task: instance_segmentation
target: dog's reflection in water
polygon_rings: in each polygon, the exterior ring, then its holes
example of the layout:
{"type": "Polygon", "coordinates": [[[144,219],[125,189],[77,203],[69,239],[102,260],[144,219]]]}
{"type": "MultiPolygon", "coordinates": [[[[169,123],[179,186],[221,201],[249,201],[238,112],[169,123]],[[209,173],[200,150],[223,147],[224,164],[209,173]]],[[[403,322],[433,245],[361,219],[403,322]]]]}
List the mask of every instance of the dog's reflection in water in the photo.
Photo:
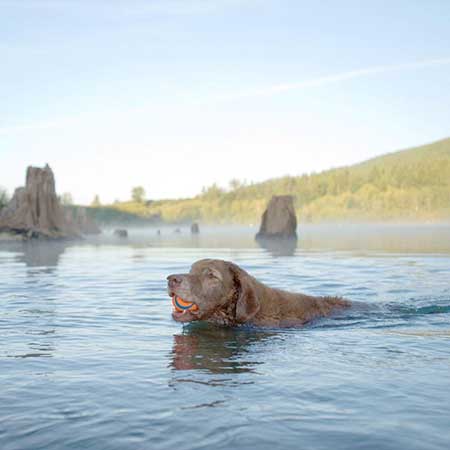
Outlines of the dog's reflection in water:
{"type": "Polygon", "coordinates": [[[184,328],[183,332],[174,336],[171,366],[174,370],[200,370],[216,374],[253,372],[260,363],[251,350],[276,333],[245,327],[229,328],[213,326],[209,324],[193,324],[184,328]]]}

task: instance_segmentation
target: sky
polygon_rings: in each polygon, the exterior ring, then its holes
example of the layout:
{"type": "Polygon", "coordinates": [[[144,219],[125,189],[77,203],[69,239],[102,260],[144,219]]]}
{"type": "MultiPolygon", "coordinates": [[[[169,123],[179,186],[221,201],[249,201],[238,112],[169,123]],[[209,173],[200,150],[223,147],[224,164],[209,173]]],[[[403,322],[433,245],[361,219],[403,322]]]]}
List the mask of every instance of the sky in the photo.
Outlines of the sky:
{"type": "Polygon", "coordinates": [[[88,205],[97,194],[103,203],[129,199],[134,186],[144,186],[148,199],[191,197],[213,183],[226,187],[232,178],[255,182],[279,176],[309,173],[358,162],[381,154],[450,137],[450,1],[442,0],[349,1],[253,0],[0,0],[0,184],[10,192],[24,183],[26,166],[50,164],[55,173],[58,193],[70,192],[77,203],[88,205]]]}

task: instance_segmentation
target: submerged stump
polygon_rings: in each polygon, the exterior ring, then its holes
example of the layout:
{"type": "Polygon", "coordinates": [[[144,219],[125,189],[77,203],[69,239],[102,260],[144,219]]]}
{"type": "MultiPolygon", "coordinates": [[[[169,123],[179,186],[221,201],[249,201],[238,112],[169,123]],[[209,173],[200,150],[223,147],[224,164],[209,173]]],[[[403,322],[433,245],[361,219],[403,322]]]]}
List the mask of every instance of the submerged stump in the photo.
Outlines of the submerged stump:
{"type": "Polygon", "coordinates": [[[125,229],[115,229],[113,233],[113,235],[119,238],[121,238],[123,239],[128,237],[128,231],[125,229]]]}
{"type": "Polygon", "coordinates": [[[194,222],[193,224],[192,222],[191,229],[191,234],[199,234],[200,231],[198,223],[194,222]]]}

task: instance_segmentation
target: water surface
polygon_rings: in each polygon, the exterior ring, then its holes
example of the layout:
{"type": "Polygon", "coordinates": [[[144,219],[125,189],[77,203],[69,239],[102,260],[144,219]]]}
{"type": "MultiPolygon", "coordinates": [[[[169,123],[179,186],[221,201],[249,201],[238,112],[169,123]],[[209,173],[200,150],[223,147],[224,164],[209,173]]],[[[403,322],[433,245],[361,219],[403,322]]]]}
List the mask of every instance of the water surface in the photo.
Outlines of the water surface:
{"type": "Polygon", "coordinates": [[[184,228],[179,236],[166,228],[158,238],[155,231],[130,230],[130,240],[121,241],[109,236],[72,244],[0,244],[0,446],[1,450],[128,449],[330,449],[449,449],[450,438],[450,232],[447,226],[397,227],[305,227],[296,249],[261,248],[253,242],[253,229],[230,229],[206,230],[197,238],[191,238],[184,228]],[[165,277],[170,273],[187,271],[193,261],[206,257],[232,259],[268,285],[320,295],[340,295],[365,304],[337,317],[320,320],[301,329],[218,328],[202,324],[183,326],[170,319],[171,304],[165,289],[165,277]]]}

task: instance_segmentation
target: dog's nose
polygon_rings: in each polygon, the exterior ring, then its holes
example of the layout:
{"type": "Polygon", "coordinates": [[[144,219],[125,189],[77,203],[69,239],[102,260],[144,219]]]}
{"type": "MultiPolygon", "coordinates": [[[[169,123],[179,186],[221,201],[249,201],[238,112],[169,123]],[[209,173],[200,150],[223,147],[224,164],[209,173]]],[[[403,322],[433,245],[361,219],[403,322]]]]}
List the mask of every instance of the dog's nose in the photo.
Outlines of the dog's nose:
{"type": "Polygon", "coordinates": [[[171,275],[167,277],[169,287],[173,288],[177,286],[181,283],[182,279],[181,276],[177,275],[171,275]]]}

